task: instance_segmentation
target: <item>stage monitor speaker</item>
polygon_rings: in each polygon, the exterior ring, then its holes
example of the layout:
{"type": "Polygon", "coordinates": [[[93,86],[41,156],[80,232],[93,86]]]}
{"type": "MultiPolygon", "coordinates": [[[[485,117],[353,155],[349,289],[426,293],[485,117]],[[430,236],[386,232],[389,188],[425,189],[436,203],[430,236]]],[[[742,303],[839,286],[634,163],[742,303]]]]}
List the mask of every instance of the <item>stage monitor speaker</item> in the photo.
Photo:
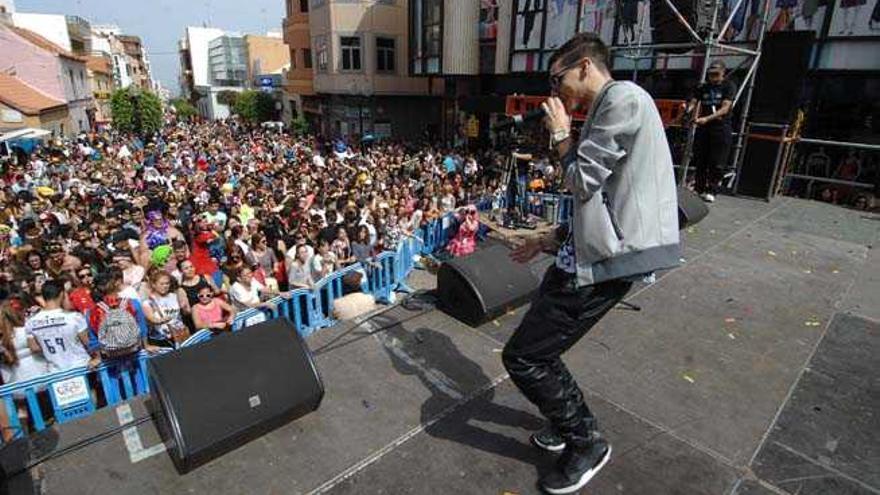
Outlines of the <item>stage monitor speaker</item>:
{"type": "Polygon", "coordinates": [[[677,187],[678,202],[679,222],[679,229],[683,229],[699,222],[708,215],[709,209],[703,200],[693,191],[684,187],[677,187]]]}
{"type": "Polygon", "coordinates": [[[153,358],[147,362],[148,373],[158,429],[166,443],[172,460],[179,471],[185,473],[276,428],[317,409],[324,395],[324,389],[310,352],[292,324],[287,319],[276,319],[245,328],[233,334],[222,334],[206,342],[153,358]]]}
{"type": "Polygon", "coordinates": [[[749,124],[743,158],[736,189],[736,194],[768,200],[772,199],[784,149],[784,138],[787,131],[787,126],[749,124]]]}
{"type": "Polygon", "coordinates": [[[539,285],[539,279],[531,270],[529,265],[516,263],[509,258],[509,249],[496,245],[476,252],[468,256],[453,259],[442,264],[438,272],[437,281],[438,307],[448,314],[470,325],[477,326],[528,300],[539,285]]]}
{"type": "Polygon", "coordinates": [[[757,72],[749,119],[754,122],[773,123],[790,123],[803,97],[803,90],[815,39],[815,31],[788,31],[767,33],[761,52],[761,61],[757,72]]]}

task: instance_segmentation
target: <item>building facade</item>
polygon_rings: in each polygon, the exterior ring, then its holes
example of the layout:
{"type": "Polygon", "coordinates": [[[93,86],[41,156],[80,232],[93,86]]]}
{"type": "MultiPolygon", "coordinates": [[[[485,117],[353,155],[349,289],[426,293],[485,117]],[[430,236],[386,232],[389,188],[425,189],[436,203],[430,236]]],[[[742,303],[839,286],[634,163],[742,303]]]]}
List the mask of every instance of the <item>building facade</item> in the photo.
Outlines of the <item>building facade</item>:
{"type": "MultiPolygon", "coordinates": [[[[548,61],[553,51],[578,32],[596,32],[612,49],[612,70],[616,78],[635,80],[657,98],[685,99],[699,79],[704,50],[688,48],[671,50],[656,45],[689,40],[664,2],[616,2],[601,0],[485,0],[470,2],[451,0],[410,0],[410,70],[413,75],[443,78],[447,83],[444,122],[446,133],[460,138],[463,121],[478,117],[482,138],[487,138],[490,125],[504,114],[504,99],[511,94],[547,95],[549,91],[546,74],[548,61]]],[[[768,39],[794,31],[812,33],[814,41],[807,74],[802,79],[804,96],[800,106],[808,111],[806,135],[866,140],[877,139],[880,113],[880,19],[855,14],[864,2],[811,3],[805,0],[771,3],[766,25],[762,27],[761,2],[720,2],[719,25],[727,20],[735,4],[739,6],[722,38],[727,43],[740,48],[754,48],[763,28],[768,39]]],[[[739,86],[747,74],[749,59],[741,54],[721,57],[732,71],[731,77],[739,86]]],[[[689,16],[693,25],[707,24],[707,17],[696,14],[689,16]]]]}
{"type": "Polygon", "coordinates": [[[201,115],[205,116],[207,111],[207,101],[199,101],[207,97],[207,89],[210,85],[209,52],[209,45],[210,41],[223,35],[223,31],[219,29],[188,26],[185,31],[184,36],[179,40],[178,47],[180,63],[180,87],[182,96],[200,108],[201,115]]]}
{"type": "Polygon", "coordinates": [[[308,115],[315,119],[320,113],[320,107],[314,98],[312,45],[309,29],[309,0],[286,0],[286,16],[283,20],[283,38],[289,50],[289,57],[290,65],[284,79],[284,91],[286,102],[285,107],[290,109],[291,116],[308,115]],[[304,111],[305,101],[310,101],[308,111],[304,111]]]}
{"type": "Polygon", "coordinates": [[[290,66],[290,52],[281,34],[264,36],[247,34],[243,36],[247,58],[247,81],[253,81],[257,76],[265,74],[279,74],[290,66]]]}
{"type": "Polygon", "coordinates": [[[92,91],[95,106],[91,109],[92,121],[95,127],[100,127],[112,122],[112,115],[110,101],[114,86],[113,71],[111,57],[104,55],[95,55],[87,57],[87,62],[86,62],[90,84],[92,91]]]}
{"type": "Polygon", "coordinates": [[[409,76],[406,63],[409,58],[408,0],[371,0],[344,2],[314,0],[309,3],[309,19],[314,77],[314,88],[319,104],[319,131],[326,135],[352,137],[362,136],[415,138],[435,134],[438,129],[443,82],[409,76]]]}
{"type": "Polygon", "coordinates": [[[39,128],[51,131],[55,136],[65,135],[69,123],[68,109],[65,102],[50,97],[16,77],[0,73],[0,133],[25,128],[39,128]]]}
{"type": "Polygon", "coordinates": [[[4,53],[4,57],[0,58],[0,72],[14,76],[51,98],[66,103],[68,107],[68,125],[61,131],[66,134],[74,134],[88,131],[91,127],[88,111],[92,106],[92,97],[87,72],[85,60],[54,44],[45,38],[29,30],[13,26],[0,26],[0,53],[4,53]]]}

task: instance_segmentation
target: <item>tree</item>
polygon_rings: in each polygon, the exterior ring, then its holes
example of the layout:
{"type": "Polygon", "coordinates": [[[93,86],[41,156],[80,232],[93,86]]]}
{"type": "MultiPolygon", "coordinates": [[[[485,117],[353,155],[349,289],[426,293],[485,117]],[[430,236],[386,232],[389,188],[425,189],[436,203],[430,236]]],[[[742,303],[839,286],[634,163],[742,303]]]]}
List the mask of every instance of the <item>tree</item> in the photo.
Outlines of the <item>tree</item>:
{"type": "Polygon", "coordinates": [[[239,94],[238,92],[230,90],[222,90],[217,95],[217,101],[222,104],[230,107],[230,108],[234,106],[239,94]]]}
{"type": "Polygon", "coordinates": [[[309,123],[303,115],[300,115],[291,121],[291,129],[295,135],[304,135],[309,133],[309,123]]]}
{"type": "Polygon", "coordinates": [[[132,87],[116,90],[111,97],[111,109],[114,127],[123,132],[129,132],[139,134],[150,134],[159,130],[163,123],[163,113],[161,101],[158,96],[151,92],[139,90],[132,87]]]}
{"type": "Polygon", "coordinates": [[[270,94],[252,90],[248,90],[239,92],[232,108],[233,113],[237,114],[244,120],[253,123],[259,123],[267,121],[274,120],[276,112],[275,105],[275,100],[270,94]]]}
{"type": "Polygon", "coordinates": [[[179,119],[186,120],[193,116],[197,114],[196,108],[188,101],[182,98],[175,98],[177,99],[171,100],[171,104],[174,108],[179,119]]]}
{"type": "Polygon", "coordinates": [[[238,94],[232,109],[234,113],[244,120],[250,122],[256,122],[258,117],[256,99],[257,91],[247,90],[238,94]]]}

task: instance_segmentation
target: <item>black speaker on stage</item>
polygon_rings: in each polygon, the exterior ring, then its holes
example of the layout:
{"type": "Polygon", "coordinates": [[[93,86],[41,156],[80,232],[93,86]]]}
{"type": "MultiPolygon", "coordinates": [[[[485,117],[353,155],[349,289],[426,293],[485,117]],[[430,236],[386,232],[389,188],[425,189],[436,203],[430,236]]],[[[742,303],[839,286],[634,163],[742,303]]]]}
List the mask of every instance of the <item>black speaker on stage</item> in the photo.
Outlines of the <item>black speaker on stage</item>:
{"type": "Polygon", "coordinates": [[[680,230],[693,225],[699,222],[708,215],[709,209],[705,202],[693,191],[684,187],[677,187],[679,221],[679,228],[680,230]]]}
{"type": "Polygon", "coordinates": [[[785,149],[785,138],[788,127],[783,125],[750,123],[748,127],[742,163],[739,173],[735,194],[763,199],[768,201],[773,197],[780,170],[782,157],[785,149]]]}
{"type": "Polygon", "coordinates": [[[476,252],[468,256],[444,262],[437,274],[438,307],[448,314],[470,325],[477,326],[504,313],[509,309],[527,301],[538,287],[540,282],[528,265],[514,262],[509,258],[509,249],[496,245],[476,252]]]}
{"type": "Polygon", "coordinates": [[[292,324],[287,319],[276,319],[252,326],[231,334],[222,334],[207,342],[154,358],[146,362],[158,429],[166,442],[172,460],[179,471],[185,473],[239,446],[318,408],[324,394],[324,389],[310,352],[292,324]]]}
{"type": "Polygon", "coordinates": [[[771,123],[790,123],[803,98],[803,91],[815,40],[815,32],[811,30],[803,31],[784,31],[767,33],[761,51],[761,61],[757,72],[749,119],[754,122],[771,123]]]}

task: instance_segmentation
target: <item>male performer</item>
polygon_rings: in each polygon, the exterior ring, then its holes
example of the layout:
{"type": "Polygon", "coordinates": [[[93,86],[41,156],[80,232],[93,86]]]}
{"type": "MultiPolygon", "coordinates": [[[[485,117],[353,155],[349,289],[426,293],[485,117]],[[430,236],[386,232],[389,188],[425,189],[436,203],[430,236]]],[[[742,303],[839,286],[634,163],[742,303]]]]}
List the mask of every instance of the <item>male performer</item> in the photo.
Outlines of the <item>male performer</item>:
{"type": "Polygon", "coordinates": [[[694,143],[694,159],[696,170],[696,180],[695,189],[704,201],[712,203],[720,190],[724,172],[728,167],[729,154],[732,143],[732,127],[730,115],[736,92],[735,84],[725,78],[725,64],[718,59],[709,66],[707,73],[707,82],[697,88],[688,105],[688,114],[699,108],[699,116],[693,121],[697,127],[694,143]]]}
{"type": "Polygon", "coordinates": [[[672,267],[680,263],[676,189],[671,157],[660,116],[650,95],[633,83],[613,81],[608,70],[608,49],[594,33],[580,33],[559,48],[550,59],[550,82],[553,95],[543,104],[552,145],[562,158],[565,185],[575,200],[573,221],[545,237],[530,239],[511,253],[515,261],[526,262],[543,250],[556,254],[556,262],[548,270],[528,313],[505,347],[502,358],[513,382],[549,421],[549,427],[531,438],[536,447],[553,452],[563,451],[555,470],[540,481],[542,489],[552,494],[572,493],[584,486],[609,459],[612,446],[598,434],[596,420],[560,356],[592,328],[627,293],[635,279],[657,270],[672,267]],[[590,109],[579,137],[571,136],[571,113],[590,109]]]}

